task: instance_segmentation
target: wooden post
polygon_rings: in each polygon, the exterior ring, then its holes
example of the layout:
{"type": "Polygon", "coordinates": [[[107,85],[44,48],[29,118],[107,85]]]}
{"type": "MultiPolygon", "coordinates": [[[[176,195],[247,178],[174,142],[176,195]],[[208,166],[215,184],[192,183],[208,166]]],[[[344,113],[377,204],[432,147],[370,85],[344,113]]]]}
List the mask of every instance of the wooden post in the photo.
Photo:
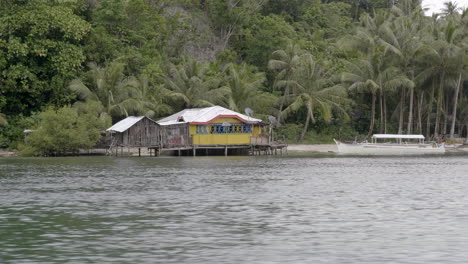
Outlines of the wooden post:
{"type": "Polygon", "coordinates": [[[225,149],[225,156],[229,155],[228,154],[228,149],[226,144],[225,149]]]}
{"type": "Polygon", "coordinates": [[[159,157],[161,154],[161,148],[158,148],[157,151],[157,156],[155,152],[155,156],[159,157]]]}
{"type": "MultiPolygon", "coordinates": [[[[138,155],[139,155],[139,157],[141,157],[141,148],[138,148],[138,155]]],[[[150,156],[151,156],[151,152],[150,152],[150,156]]],[[[152,151],[150,150],[150,151],[152,151]]]]}
{"type": "Polygon", "coordinates": [[[178,151],[178,155],[180,158],[181,154],[181,151],[179,147],[178,151]]]}
{"type": "Polygon", "coordinates": [[[196,149],[194,145],[193,150],[193,155],[195,158],[196,154],[196,149]]]}

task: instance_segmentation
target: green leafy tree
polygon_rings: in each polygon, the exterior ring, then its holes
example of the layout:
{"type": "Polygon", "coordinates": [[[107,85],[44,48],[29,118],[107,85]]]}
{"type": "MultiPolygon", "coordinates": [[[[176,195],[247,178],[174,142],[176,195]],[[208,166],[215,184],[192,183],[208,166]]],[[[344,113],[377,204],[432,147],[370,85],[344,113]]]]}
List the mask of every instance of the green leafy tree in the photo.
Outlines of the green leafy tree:
{"type": "Polygon", "coordinates": [[[297,39],[297,35],[293,27],[280,16],[276,15],[263,16],[257,15],[250,19],[250,21],[247,25],[243,27],[233,41],[233,46],[235,50],[246,63],[257,66],[261,69],[265,68],[272,53],[280,47],[284,47],[291,40],[297,39]]]}
{"type": "Polygon", "coordinates": [[[34,1],[14,1],[8,4],[8,8],[0,10],[0,71],[2,75],[0,79],[0,93],[6,96],[7,102],[4,110],[6,114],[28,113],[50,103],[61,104],[65,103],[69,100],[65,84],[76,75],[85,58],[82,48],[82,42],[90,30],[90,25],[80,17],[74,14],[72,9],[65,4],[54,4],[48,1],[32,0],[34,1]]]}

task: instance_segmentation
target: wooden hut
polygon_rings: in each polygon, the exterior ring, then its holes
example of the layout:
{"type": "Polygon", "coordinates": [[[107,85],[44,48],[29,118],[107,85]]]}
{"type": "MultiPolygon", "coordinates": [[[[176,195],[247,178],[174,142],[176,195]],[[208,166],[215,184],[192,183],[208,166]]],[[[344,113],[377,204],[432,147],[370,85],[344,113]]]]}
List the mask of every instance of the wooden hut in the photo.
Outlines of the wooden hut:
{"type": "Polygon", "coordinates": [[[107,129],[107,132],[110,133],[111,140],[111,144],[110,149],[115,148],[122,147],[126,147],[130,148],[133,147],[138,148],[147,147],[145,148],[159,149],[161,146],[160,125],[155,121],[147,117],[143,116],[137,117],[131,116],[122,120],[115,124],[111,127],[107,129]]]}
{"type": "Polygon", "coordinates": [[[174,124],[161,126],[161,144],[163,149],[171,149],[190,148],[191,144],[191,139],[189,131],[189,127],[184,123],[180,124],[176,123],[174,124]]]}
{"type": "Polygon", "coordinates": [[[223,148],[227,156],[228,149],[248,149],[253,145],[260,143],[265,144],[269,144],[268,135],[262,134],[265,124],[262,120],[247,116],[219,106],[202,108],[186,109],[158,121],[161,126],[162,131],[169,131],[175,129],[174,134],[179,135],[186,135],[190,137],[189,145],[185,139],[184,143],[186,148],[192,148],[194,156],[197,149],[212,149],[223,148]]]}

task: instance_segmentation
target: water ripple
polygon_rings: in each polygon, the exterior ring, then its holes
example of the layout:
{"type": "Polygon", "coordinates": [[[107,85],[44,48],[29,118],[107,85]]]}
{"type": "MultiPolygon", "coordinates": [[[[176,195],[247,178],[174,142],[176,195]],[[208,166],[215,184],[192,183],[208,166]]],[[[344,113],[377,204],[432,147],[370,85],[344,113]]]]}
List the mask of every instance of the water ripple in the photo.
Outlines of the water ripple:
{"type": "Polygon", "coordinates": [[[468,167],[465,156],[388,158],[340,157],[258,157],[134,158],[84,157],[44,159],[0,159],[0,263],[255,263],[466,263],[468,243],[468,167]]]}

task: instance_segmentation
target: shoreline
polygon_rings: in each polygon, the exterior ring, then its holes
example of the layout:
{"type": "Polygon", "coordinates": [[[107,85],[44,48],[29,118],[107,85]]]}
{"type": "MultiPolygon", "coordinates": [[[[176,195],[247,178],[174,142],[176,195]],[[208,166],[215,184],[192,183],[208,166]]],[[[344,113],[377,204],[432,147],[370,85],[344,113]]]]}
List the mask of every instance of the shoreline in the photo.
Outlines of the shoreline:
{"type": "Polygon", "coordinates": [[[288,153],[305,153],[309,152],[314,153],[335,153],[337,152],[337,148],[336,144],[288,144],[287,149],[288,153]]]}
{"type": "MultiPolygon", "coordinates": [[[[336,144],[289,144],[287,147],[287,152],[291,154],[319,153],[337,153],[337,148],[336,144]]],[[[454,144],[446,144],[446,152],[451,153],[468,153],[468,145],[454,144]]],[[[90,149],[88,150],[81,150],[80,154],[84,156],[91,155],[105,155],[107,149],[90,149]]],[[[7,157],[19,157],[19,151],[12,151],[4,149],[0,149],[0,158],[7,157]]],[[[124,148],[124,156],[138,156],[138,148],[124,148]]],[[[149,153],[146,148],[141,148],[141,156],[149,156],[149,153]]]]}

